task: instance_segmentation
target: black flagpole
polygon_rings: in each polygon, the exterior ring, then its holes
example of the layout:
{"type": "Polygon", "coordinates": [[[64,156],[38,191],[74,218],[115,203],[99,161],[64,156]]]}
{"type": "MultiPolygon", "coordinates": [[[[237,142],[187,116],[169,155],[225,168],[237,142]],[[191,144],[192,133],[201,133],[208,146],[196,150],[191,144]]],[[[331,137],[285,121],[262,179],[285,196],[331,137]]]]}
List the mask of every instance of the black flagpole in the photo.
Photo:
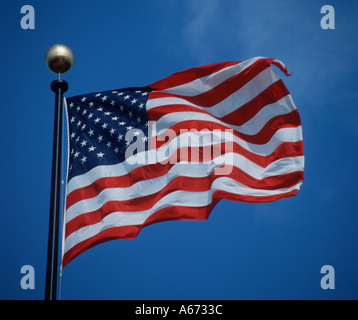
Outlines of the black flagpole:
{"type": "Polygon", "coordinates": [[[58,244],[59,224],[60,202],[61,180],[61,159],[62,125],[63,103],[63,94],[68,90],[68,83],[63,80],[59,79],[51,82],[51,90],[56,93],[55,108],[54,133],[53,142],[52,174],[51,181],[51,194],[50,211],[49,228],[48,245],[47,264],[46,279],[45,300],[56,300],[57,286],[58,244]]]}
{"type": "Polygon", "coordinates": [[[58,79],[51,82],[51,89],[55,94],[55,110],[54,125],[53,148],[52,166],[51,187],[50,212],[49,227],[47,261],[46,276],[45,300],[56,300],[57,296],[58,257],[59,220],[60,210],[61,182],[61,171],[62,127],[63,104],[64,94],[68,89],[68,83],[60,78],[60,74],[70,70],[74,62],[74,56],[70,48],[64,45],[56,44],[47,51],[45,58],[46,65],[51,71],[59,75],[58,79]]]}

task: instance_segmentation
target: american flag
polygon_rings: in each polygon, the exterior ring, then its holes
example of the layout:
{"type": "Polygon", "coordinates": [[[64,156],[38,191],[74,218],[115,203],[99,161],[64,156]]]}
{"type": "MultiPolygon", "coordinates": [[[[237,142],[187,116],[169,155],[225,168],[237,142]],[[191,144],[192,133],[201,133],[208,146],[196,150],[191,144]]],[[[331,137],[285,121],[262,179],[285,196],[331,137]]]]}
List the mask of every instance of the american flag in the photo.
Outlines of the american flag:
{"type": "Polygon", "coordinates": [[[181,71],[148,86],[99,92],[67,98],[66,104],[69,142],[69,153],[63,255],[62,268],[84,251],[102,242],[119,238],[134,239],[143,227],[156,222],[171,220],[206,220],[219,199],[225,199],[249,202],[266,202],[296,195],[303,180],[304,159],[301,124],[298,112],[286,87],[271,65],[275,65],[288,76],[287,68],[280,60],[258,57],[241,62],[233,61],[213,64],[181,71]]]}

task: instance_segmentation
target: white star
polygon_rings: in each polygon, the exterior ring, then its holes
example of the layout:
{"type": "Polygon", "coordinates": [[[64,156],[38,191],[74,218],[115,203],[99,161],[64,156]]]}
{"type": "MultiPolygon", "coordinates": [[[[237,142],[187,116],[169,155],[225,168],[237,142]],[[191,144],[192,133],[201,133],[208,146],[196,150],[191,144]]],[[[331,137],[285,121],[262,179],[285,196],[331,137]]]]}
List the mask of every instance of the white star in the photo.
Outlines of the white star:
{"type": "Polygon", "coordinates": [[[148,92],[144,92],[143,91],[142,96],[144,96],[148,95],[148,92]]]}
{"type": "Polygon", "coordinates": [[[86,162],[87,157],[85,156],[83,156],[81,160],[82,164],[85,162],[86,162]]]}
{"type": "Polygon", "coordinates": [[[77,127],[79,127],[81,125],[82,121],[79,120],[77,123],[77,127]]]}
{"type": "Polygon", "coordinates": [[[71,117],[70,123],[71,122],[72,124],[75,120],[75,117],[71,117]]]}
{"type": "Polygon", "coordinates": [[[77,158],[79,156],[79,152],[77,152],[74,154],[74,158],[77,158]]]}
{"type": "Polygon", "coordinates": [[[126,100],[130,98],[130,95],[126,95],[124,98],[124,100],[126,100]]]}
{"type": "Polygon", "coordinates": [[[99,158],[103,158],[104,154],[105,153],[99,152],[101,153],[97,153],[97,157],[99,158]]]}
{"type": "Polygon", "coordinates": [[[144,107],[144,104],[142,103],[138,106],[140,110],[141,109],[144,107]]]}
{"type": "Polygon", "coordinates": [[[142,140],[144,142],[148,141],[148,137],[143,137],[142,140]]]}
{"type": "Polygon", "coordinates": [[[101,98],[103,102],[106,101],[108,96],[104,96],[101,98]]]}
{"type": "Polygon", "coordinates": [[[81,128],[81,130],[84,130],[86,128],[86,124],[83,124],[81,128]]]}
{"type": "Polygon", "coordinates": [[[137,123],[140,123],[141,121],[140,117],[137,117],[137,123]]]}
{"type": "Polygon", "coordinates": [[[87,141],[83,139],[83,142],[82,140],[81,145],[82,147],[86,145],[87,143],[87,141]]]}
{"type": "Polygon", "coordinates": [[[100,107],[96,110],[99,111],[103,111],[103,109],[104,108],[100,107]]]}
{"type": "Polygon", "coordinates": [[[120,124],[118,125],[125,125],[127,123],[123,121],[118,123],[120,124]]]}
{"type": "Polygon", "coordinates": [[[98,123],[101,119],[97,117],[94,121],[96,123],[98,123]]]}
{"type": "Polygon", "coordinates": [[[115,101],[113,100],[112,99],[110,103],[113,107],[115,105],[115,101]]]}
{"type": "Polygon", "coordinates": [[[89,105],[91,107],[95,104],[92,102],[90,102],[89,105]]]}
{"type": "Polygon", "coordinates": [[[110,131],[110,132],[111,137],[113,133],[114,135],[115,130],[113,127],[110,131]]]}
{"type": "Polygon", "coordinates": [[[85,108],[84,111],[83,110],[82,115],[84,115],[88,112],[87,111],[85,108]]]}
{"type": "Polygon", "coordinates": [[[91,112],[88,116],[88,119],[92,118],[94,114],[92,113],[91,112]]]}
{"type": "Polygon", "coordinates": [[[103,129],[107,128],[108,124],[106,123],[105,122],[102,126],[103,129]]]}
{"type": "Polygon", "coordinates": [[[123,135],[119,134],[117,138],[118,140],[119,141],[123,139],[123,135]]]}
{"type": "Polygon", "coordinates": [[[110,141],[106,144],[107,148],[109,148],[111,147],[111,142],[110,141]]]}
{"type": "Polygon", "coordinates": [[[134,132],[134,136],[138,136],[140,134],[140,130],[139,132],[138,130],[134,132]]]}
{"type": "Polygon", "coordinates": [[[116,116],[111,118],[113,119],[112,120],[116,121],[120,118],[116,116]]]}
{"type": "Polygon", "coordinates": [[[121,104],[120,109],[123,113],[124,108],[121,104]]]}
{"type": "Polygon", "coordinates": [[[105,112],[104,114],[108,116],[112,113],[110,112],[105,112]]]}
{"type": "Polygon", "coordinates": [[[115,153],[118,154],[119,150],[117,146],[114,150],[115,153]]]}
{"type": "Polygon", "coordinates": [[[94,135],[94,133],[93,129],[90,129],[88,133],[88,134],[91,138],[92,135],[94,135]]]}
{"type": "Polygon", "coordinates": [[[128,117],[132,117],[133,113],[132,115],[132,111],[129,111],[128,115],[130,116],[128,117]]]}
{"type": "Polygon", "coordinates": [[[101,135],[99,135],[97,139],[98,139],[99,143],[100,142],[103,140],[103,136],[101,135]]]}
{"type": "Polygon", "coordinates": [[[133,99],[131,102],[132,105],[136,103],[137,101],[137,99],[133,99]]]}
{"type": "Polygon", "coordinates": [[[126,127],[127,130],[130,130],[134,128],[131,126],[126,127]]]}
{"type": "Polygon", "coordinates": [[[97,93],[95,96],[97,97],[101,95],[101,93],[97,93]]]}
{"type": "Polygon", "coordinates": [[[73,139],[76,135],[77,134],[73,133],[71,135],[71,139],[73,139]]]}
{"type": "Polygon", "coordinates": [[[84,97],[80,100],[83,102],[87,100],[86,99],[88,98],[84,97]]]}
{"type": "Polygon", "coordinates": [[[88,148],[88,151],[94,151],[96,148],[97,147],[91,146],[92,147],[88,148]]]}
{"type": "Polygon", "coordinates": [[[121,92],[120,92],[116,95],[121,96],[125,93],[121,92]]]}

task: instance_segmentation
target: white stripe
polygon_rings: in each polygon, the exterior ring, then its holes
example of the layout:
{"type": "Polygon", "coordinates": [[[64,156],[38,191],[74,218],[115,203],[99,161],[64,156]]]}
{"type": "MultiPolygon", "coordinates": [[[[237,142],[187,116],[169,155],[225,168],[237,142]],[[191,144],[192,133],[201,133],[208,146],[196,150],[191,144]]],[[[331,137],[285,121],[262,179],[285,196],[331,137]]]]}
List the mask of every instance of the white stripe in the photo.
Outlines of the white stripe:
{"type": "MultiPolygon", "coordinates": [[[[67,195],[78,188],[82,188],[91,184],[100,178],[105,177],[119,177],[127,174],[136,168],[142,166],[138,163],[130,164],[128,161],[124,161],[118,164],[97,166],[86,173],[72,178],[67,185],[67,195]]],[[[266,144],[260,145],[249,143],[229,133],[226,134],[226,141],[233,141],[250,152],[260,155],[267,156],[273,153],[279,145],[285,142],[296,142],[302,140],[302,128],[300,126],[293,128],[283,128],[278,130],[266,144]]],[[[172,141],[168,147],[170,150],[169,158],[173,151],[174,152],[178,143],[177,141],[178,137],[172,141]]],[[[149,150],[147,153],[147,157],[155,160],[158,156],[157,150],[149,150]]],[[[190,136],[193,134],[189,132],[184,134],[190,136]]],[[[185,135],[183,141],[187,140],[185,135]]],[[[160,158],[159,160],[164,161],[165,159],[160,158]]]]}
{"type": "Polygon", "coordinates": [[[209,75],[197,79],[179,86],[172,87],[161,91],[176,94],[187,96],[195,96],[199,94],[203,93],[220,84],[232,77],[241,72],[252,65],[260,59],[265,57],[255,57],[234,65],[227,67],[209,75]]]}
{"type": "Polygon", "coordinates": [[[183,104],[195,107],[207,111],[216,117],[221,118],[239,108],[250,101],[271,85],[281,79],[271,67],[268,67],[261,72],[242,87],[215,105],[208,107],[204,107],[191,103],[185,99],[174,97],[168,97],[149,99],[147,102],[147,110],[163,106],[168,106],[168,112],[170,112],[170,106],[176,104],[183,104]]]}
{"type": "MultiPolygon", "coordinates": [[[[129,187],[123,188],[109,188],[102,191],[95,197],[77,202],[70,207],[67,211],[67,222],[84,213],[94,211],[99,209],[106,203],[110,201],[122,201],[150,195],[157,193],[175,178],[181,176],[200,178],[209,176],[214,170],[222,165],[222,163],[216,163],[213,161],[207,164],[202,163],[194,164],[176,164],[164,175],[153,179],[140,181],[129,187]]],[[[240,169],[255,179],[260,180],[264,178],[303,170],[304,160],[303,156],[280,159],[272,163],[265,169],[250,161],[241,155],[234,153],[230,153],[223,155],[225,165],[232,165],[240,169]]]]}
{"type": "Polygon", "coordinates": [[[274,103],[267,105],[263,108],[253,117],[241,126],[237,126],[225,123],[225,122],[218,119],[211,115],[204,113],[192,111],[188,111],[168,113],[156,121],[156,132],[152,132],[153,136],[162,134],[169,128],[183,121],[189,121],[195,119],[195,121],[205,121],[214,122],[226,126],[228,126],[232,129],[243,134],[254,135],[261,131],[265,124],[273,118],[277,116],[286,114],[296,109],[290,95],[288,95],[274,103]]]}
{"type": "Polygon", "coordinates": [[[163,208],[173,206],[179,206],[200,207],[209,205],[212,201],[212,196],[215,191],[221,190],[240,195],[249,195],[258,197],[283,194],[299,188],[300,183],[292,187],[288,188],[272,190],[263,190],[251,189],[227,177],[222,177],[215,180],[210,190],[201,192],[176,191],[169,194],[160,199],[153,207],[147,210],[136,212],[116,212],[108,215],[98,223],[84,227],[70,234],[66,239],[65,251],[67,251],[77,244],[94,236],[100,232],[113,227],[133,225],[141,225],[155,212],[163,208]]]}

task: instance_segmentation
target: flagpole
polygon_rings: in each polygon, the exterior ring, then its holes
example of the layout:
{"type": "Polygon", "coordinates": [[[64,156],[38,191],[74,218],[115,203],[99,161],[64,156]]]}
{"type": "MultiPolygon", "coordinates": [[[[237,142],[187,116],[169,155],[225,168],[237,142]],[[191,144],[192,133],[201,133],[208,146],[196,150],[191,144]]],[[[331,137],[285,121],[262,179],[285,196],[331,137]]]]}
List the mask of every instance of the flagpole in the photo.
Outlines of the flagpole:
{"type": "Polygon", "coordinates": [[[57,294],[58,257],[59,218],[60,212],[61,171],[62,126],[63,104],[64,94],[68,89],[68,83],[64,80],[60,79],[60,74],[70,70],[74,62],[74,56],[70,48],[66,46],[57,44],[51,47],[47,52],[45,58],[46,65],[50,70],[58,75],[58,79],[51,82],[51,89],[55,94],[55,108],[54,125],[53,148],[52,165],[51,188],[50,209],[49,226],[48,245],[47,260],[46,277],[45,300],[56,300],[57,294]]]}

